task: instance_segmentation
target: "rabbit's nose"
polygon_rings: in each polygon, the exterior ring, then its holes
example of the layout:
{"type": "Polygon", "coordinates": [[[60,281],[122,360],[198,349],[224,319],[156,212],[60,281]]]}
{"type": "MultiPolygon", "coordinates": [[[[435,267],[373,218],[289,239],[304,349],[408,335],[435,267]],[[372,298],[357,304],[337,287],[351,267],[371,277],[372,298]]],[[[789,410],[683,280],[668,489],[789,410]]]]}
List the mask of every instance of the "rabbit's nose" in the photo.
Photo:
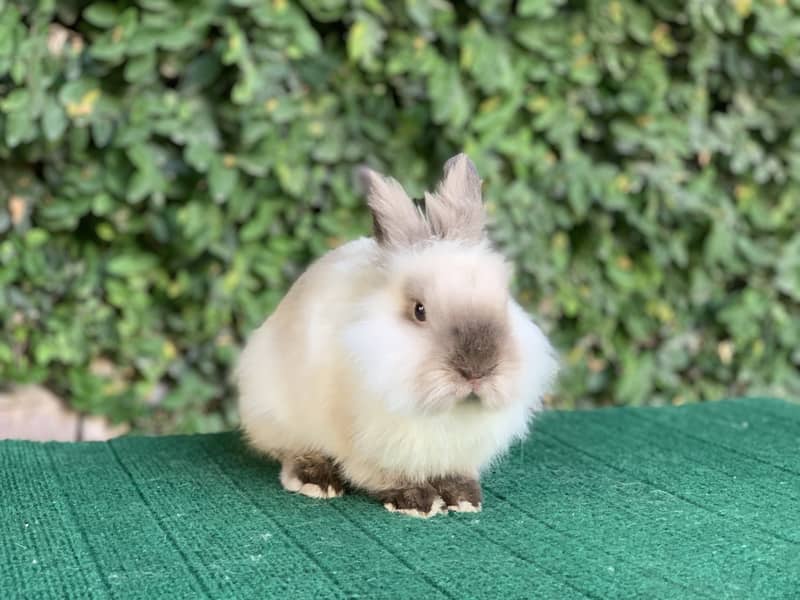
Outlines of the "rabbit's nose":
{"type": "Polygon", "coordinates": [[[453,327],[453,350],[449,360],[453,369],[467,381],[479,380],[490,374],[499,359],[499,346],[498,339],[500,328],[496,323],[484,320],[472,320],[474,321],[463,322],[453,327]]]}
{"type": "Polygon", "coordinates": [[[472,384],[477,384],[486,374],[484,370],[472,366],[468,367],[460,366],[462,367],[457,368],[458,373],[468,382],[472,384]]]}

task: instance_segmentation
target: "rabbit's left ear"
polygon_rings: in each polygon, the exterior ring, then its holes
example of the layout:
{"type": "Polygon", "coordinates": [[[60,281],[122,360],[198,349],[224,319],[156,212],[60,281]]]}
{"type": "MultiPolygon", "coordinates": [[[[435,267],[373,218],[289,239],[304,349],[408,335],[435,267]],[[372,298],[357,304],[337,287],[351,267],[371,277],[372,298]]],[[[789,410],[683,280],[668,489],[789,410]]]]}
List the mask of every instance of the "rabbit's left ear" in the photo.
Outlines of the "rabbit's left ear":
{"type": "Polygon", "coordinates": [[[443,167],[444,174],[434,194],[425,193],[425,204],[428,220],[435,236],[444,239],[479,241],[485,236],[485,213],[482,202],[481,187],[482,182],[475,166],[465,153],[461,153],[448,160],[443,167]]]}

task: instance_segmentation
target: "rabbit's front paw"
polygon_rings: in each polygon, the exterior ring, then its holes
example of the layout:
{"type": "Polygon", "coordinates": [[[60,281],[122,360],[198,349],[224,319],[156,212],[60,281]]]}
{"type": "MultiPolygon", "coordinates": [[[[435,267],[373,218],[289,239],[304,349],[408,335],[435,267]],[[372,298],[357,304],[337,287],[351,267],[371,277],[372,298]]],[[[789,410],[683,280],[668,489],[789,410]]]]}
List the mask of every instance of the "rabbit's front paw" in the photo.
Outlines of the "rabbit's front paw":
{"type": "Polygon", "coordinates": [[[431,485],[434,487],[445,503],[448,509],[457,512],[477,512],[481,510],[482,500],[482,495],[479,482],[474,478],[456,475],[438,478],[431,481],[431,485]]]}
{"type": "Polygon", "coordinates": [[[283,461],[280,477],[281,484],[289,491],[296,492],[314,498],[331,498],[343,495],[345,489],[345,485],[338,468],[332,459],[320,454],[305,454],[283,461]]]}
{"type": "Polygon", "coordinates": [[[386,490],[377,494],[379,500],[383,502],[385,508],[391,512],[396,512],[420,518],[427,518],[447,512],[447,507],[444,501],[435,488],[429,484],[386,490]]]}

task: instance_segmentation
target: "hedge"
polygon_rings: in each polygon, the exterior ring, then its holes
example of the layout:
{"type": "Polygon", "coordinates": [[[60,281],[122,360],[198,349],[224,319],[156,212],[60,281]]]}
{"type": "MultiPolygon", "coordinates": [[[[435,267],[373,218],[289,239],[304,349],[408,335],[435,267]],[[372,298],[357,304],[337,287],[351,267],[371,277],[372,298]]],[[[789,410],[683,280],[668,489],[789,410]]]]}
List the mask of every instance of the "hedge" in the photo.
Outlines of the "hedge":
{"type": "Polygon", "coordinates": [[[0,2],[0,382],[42,382],[65,396],[78,411],[103,414],[151,432],[215,430],[231,425],[236,417],[228,370],[247,333],[262,320],[309,261],[343,241],[368,232],[370,223],[351,174],[363,161],[397,176],[416,197],[436,180],[442,161],[459,150],[469,152],[483,174],[493,237],[518,266],[514,290],[551,333],[567,366],[553,405],[680,403],[748,393],[800,397],[800,2],[793,0],[514,1],[242,0],[103,2],[0,2]]]}

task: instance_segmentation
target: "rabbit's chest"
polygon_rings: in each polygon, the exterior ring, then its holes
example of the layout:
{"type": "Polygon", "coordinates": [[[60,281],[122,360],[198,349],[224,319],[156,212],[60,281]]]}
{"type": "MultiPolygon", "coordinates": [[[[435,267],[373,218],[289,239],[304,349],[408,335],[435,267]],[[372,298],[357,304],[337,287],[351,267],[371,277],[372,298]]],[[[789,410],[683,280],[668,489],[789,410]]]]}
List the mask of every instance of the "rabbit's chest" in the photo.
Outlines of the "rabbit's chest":
{"type": "Polygon", "coordinates": [[[510,407],[506,410],[489,412],[478,407],[467,406],[446,415],[426,416],[410,416],[384,415],[382,419],[374,419],[358,428],[355,438],[357,452],[374,460],[381,468],[391,471],[399,471],[422,477],[429,477],[454,473],[471,473],[483,468],[497,456],[506,450],[511,442],[525,433],[527,426],[524,407],[510,407]]]}

